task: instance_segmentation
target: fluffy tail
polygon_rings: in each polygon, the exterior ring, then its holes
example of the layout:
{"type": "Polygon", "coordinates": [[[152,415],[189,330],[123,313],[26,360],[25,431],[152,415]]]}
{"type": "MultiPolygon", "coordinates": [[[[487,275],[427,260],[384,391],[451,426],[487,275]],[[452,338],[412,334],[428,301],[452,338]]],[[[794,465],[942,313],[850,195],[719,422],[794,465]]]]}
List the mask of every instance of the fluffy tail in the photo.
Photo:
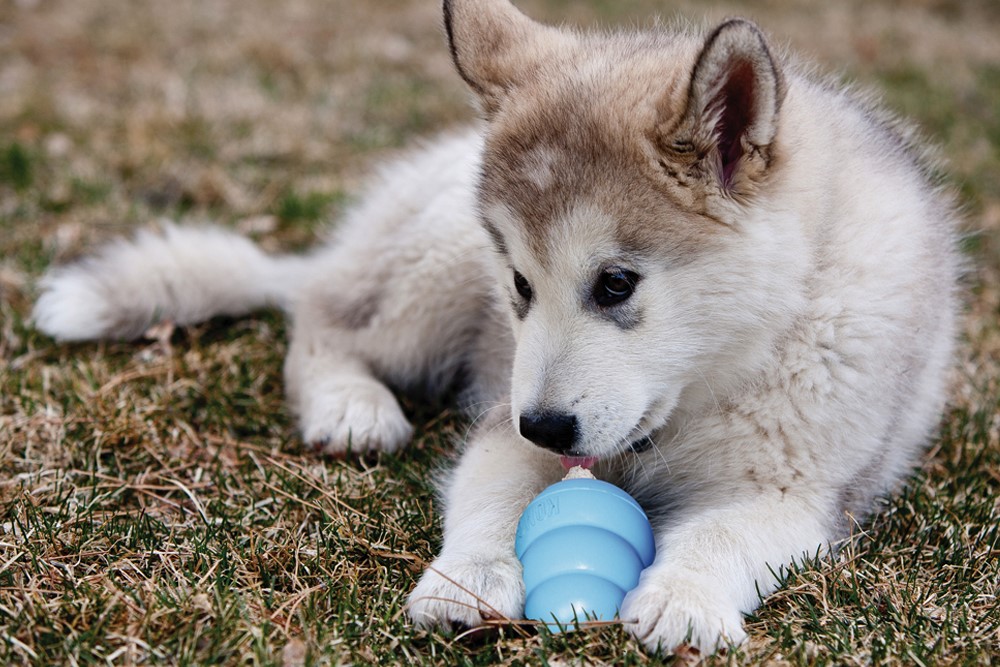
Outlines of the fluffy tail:
{"type": "Polygon", "coordinates": [[[222,228],[165,225],[161,234],[143,230],[132,240],[118,240],[105,246],[92,255],[74,264],[50,270],[40,281],[42,293],[34,308],[33,321],[38,329],[59,340],[130,339],[138,338],[154,323],[168,320],[183,325],[203,321],[217,315],[242,315],[267,306],[287,306],[295,289],[306,276],[308,260],[304,258],[269,256],[246,238],[222,228]]]}

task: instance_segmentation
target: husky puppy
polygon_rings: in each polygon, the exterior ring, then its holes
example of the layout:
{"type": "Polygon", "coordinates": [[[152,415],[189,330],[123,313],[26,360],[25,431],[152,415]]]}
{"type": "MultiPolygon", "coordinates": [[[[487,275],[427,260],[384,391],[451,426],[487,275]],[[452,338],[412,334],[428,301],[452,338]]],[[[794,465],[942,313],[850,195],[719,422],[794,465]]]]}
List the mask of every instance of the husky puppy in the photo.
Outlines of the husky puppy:
{"type": "Polygon", "coordinates": [[[474,131],[446,137],[388,167],[327,245],[304,257],[273,257],[224,229],[173,227],[107,246],[78,263],[45,275],[33,319],[41,330],[61,340],[137,337],[158,318],[188,323],[277,303],[292,315],[291,340],[285,370],[288,395],[305,439],[328,453],[399,450],[413,433],[389,387],[434,390],[465,378],[478,423],[441,492],[445,508],[443,549],[410,596],[409,613],[420,626],[476,625],[489,616],[520,617],[525,594],[512,544],[519,513],[537,492],[561,476],[563,464],[583,463],[636,496],[653,521],[658,555],[620,609],[629,630],[651,650],[669,651],[686,642],[708,653],[744,640],[742,617],[778,586],[782,566],[829,548],[908,472],[939,421],[956,328],[957,214],[906,131],[853,95],[810,78],[773,50],[755,24],[731,19],[705,34],[659,28],[646,32],[579,34],[534,23],[505,0],[445,0],[445,22],[454,64],[477,98],[485,123],[474,131]]]}

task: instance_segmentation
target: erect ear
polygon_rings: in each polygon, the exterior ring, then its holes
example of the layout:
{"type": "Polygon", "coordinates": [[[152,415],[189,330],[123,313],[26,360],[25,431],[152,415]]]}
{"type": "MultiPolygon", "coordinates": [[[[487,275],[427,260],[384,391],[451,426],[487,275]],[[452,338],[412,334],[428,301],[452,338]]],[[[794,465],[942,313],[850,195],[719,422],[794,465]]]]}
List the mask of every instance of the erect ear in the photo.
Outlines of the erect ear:
{"type": "Polygon", "coordinates": [[[708,164],[702,166],[716,178],[724,191],[735,195],[748,194],[752,184],[762,176],[771,162],[772,146],[777,132],[779,113],[785,92],[783,77],[760,30],[750,21],[734,18],[719,25],[708,37],[692,71],[686,107],[680,119],[661,144],[668,150],[678,153],[693,153],[708,164]]]}
{"type": "Polygon", "coordinates": [[[536,23],[520,12],[507,0],[444,0],[443,5],[445,27],[453,60],[459,73],[478,96],[487,115],[494,114],[509,91],[531,76],[543,62],[557,50],[571,40],[571,36],[557,29],[536,23]]]}

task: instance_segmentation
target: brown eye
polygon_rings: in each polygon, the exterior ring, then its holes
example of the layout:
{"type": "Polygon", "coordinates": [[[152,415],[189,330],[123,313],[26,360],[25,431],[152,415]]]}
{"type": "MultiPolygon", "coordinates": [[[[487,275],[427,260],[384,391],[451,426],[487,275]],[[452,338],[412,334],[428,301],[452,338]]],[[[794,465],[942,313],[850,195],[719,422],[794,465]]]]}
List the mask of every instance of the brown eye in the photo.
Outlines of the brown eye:
{"type": "Polygon", "coordinates": [[[594,288],[593,296],[599,307],[611,307],[628,300],[632,295],[639,280],[639,276],[634,272],[612,267],[601,274],[594,288]]]}
{"type": "Polygon", "coordinates": [[[526,278],[521,274],[515,270],[514,273],[514,285],[517,292],[526,302],[530,302],[533,294],[531,287],[526,278]]]}

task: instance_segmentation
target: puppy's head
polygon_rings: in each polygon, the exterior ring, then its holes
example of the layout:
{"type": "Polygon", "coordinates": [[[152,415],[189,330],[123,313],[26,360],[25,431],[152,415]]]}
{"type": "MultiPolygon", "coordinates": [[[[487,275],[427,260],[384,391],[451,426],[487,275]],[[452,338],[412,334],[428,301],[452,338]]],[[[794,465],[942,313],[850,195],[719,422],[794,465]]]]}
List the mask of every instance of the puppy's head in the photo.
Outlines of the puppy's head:
{"type": "Polygon", "coordinates": [[[517,345],[512,384],[513,417],[523,436],[562,455],[604,457],[636,448],[667,423],[678,404],[699,393],[709,396],[759,358],[760,334],[775,315],[770,272],[781,254],[763,248],[762,206],[779,159],[779,113],[784,93],[783,78],[759,30],[748,21],[728,21],[705,37],[665,32],[581,35],[534,23],[505,0],[445,0],[445,21],[455,66],[476,95],[488,123],[478,201],[483,222],[496,247],[501,291],[509,303],[517,345]]]}

